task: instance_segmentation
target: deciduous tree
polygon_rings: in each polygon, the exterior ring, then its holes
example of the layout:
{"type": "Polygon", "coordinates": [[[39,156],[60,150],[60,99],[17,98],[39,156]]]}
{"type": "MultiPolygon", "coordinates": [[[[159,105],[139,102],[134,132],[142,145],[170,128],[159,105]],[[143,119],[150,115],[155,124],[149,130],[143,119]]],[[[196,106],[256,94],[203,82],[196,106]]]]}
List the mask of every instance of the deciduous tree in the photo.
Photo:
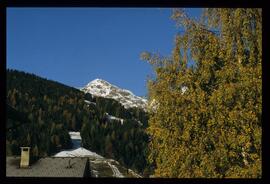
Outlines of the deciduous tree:
{"type": "Polygon", "coordinates": [[[153,67],[156,76],[148,82],[150,101],[155,101],[155,110],[150,113],[148,133],[151,139],[149,146],[150,147],[149,162],[157,166],[153,175],[160,177],[183,177],[187,178],[196,177],[261,177],[261,124],[262,84],[261,77],[262,47],[262,14],[261,9],[205,9],[201,21],[197,21],[191,18],[181,9],[174,10],[172,17],[184,32],[176,36],[175,47],[171,57],[159,57],[155,54],[144,53],[142,58],[147,60],[153,67]],[[191,60],[196,63],[192,66],[188,65],[191,60]]]}

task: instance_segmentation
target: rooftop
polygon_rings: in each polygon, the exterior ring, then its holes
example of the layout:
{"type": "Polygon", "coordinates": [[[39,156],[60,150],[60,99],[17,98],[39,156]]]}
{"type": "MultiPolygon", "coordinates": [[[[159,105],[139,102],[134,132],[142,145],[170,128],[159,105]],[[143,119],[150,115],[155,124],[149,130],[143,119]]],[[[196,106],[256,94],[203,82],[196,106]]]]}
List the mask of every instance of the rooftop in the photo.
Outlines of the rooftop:
{"type": "Polygon", "coordinates": [[[82,158],[74,157],[48,157],[42,158],[37,161],[28,168],[19,168],[20,162],[20,157],[6,157],[6,176],[9,177],[83,177],[87,176],[88,171],[90,173],[88,162],[88,158],[86,158],[80,157],[82,158]],[[73,167],[68,167],[71,166],[73,167]]]}

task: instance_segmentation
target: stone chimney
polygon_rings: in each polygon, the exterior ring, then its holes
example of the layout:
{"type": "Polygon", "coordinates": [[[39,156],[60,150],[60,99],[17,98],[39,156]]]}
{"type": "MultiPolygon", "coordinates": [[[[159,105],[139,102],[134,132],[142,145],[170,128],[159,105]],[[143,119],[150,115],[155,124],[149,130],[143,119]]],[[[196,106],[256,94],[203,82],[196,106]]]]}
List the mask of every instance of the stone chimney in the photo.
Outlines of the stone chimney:
{"type": "Polygon", "coordinates": [[[20,168],[27,168],[29,167],[30,157],[30,147],[21,147],[21,155],[20,168]]]}

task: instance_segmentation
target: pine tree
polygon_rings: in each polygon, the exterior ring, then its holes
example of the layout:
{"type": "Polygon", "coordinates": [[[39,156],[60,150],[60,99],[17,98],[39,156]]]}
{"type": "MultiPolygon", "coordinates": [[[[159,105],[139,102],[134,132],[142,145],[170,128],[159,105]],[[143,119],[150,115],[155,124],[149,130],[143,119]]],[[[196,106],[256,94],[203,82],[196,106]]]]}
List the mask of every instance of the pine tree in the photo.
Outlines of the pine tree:
{"type": "Polygon", "coordinates": [[[105,153],[107,154],[109,158],[112,158],[113,156],[113,145],[112,144],[110,135],[107,135],[105,139],[105,153]]]}

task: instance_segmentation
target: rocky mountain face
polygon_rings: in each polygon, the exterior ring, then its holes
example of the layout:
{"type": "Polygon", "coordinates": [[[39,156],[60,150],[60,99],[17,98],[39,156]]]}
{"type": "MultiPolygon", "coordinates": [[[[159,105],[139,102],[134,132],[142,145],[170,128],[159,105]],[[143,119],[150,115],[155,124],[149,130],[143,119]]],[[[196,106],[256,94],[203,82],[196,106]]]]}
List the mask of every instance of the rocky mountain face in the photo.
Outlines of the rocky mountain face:
{"type": "Polygon", "coordinates": [[[141,97],[134,95],[131,91],[124,89],[122,89],[114,85],[113,85],[106,81],[101,79],[95,79],[87,84],[85,87],[81,88],[82,91],[92,94],[93,96],[97,96],[114,99],[120,102],[126,109],[134,107],[140,108],[146,110],[147,102],[147,100],[141,97]]]}

